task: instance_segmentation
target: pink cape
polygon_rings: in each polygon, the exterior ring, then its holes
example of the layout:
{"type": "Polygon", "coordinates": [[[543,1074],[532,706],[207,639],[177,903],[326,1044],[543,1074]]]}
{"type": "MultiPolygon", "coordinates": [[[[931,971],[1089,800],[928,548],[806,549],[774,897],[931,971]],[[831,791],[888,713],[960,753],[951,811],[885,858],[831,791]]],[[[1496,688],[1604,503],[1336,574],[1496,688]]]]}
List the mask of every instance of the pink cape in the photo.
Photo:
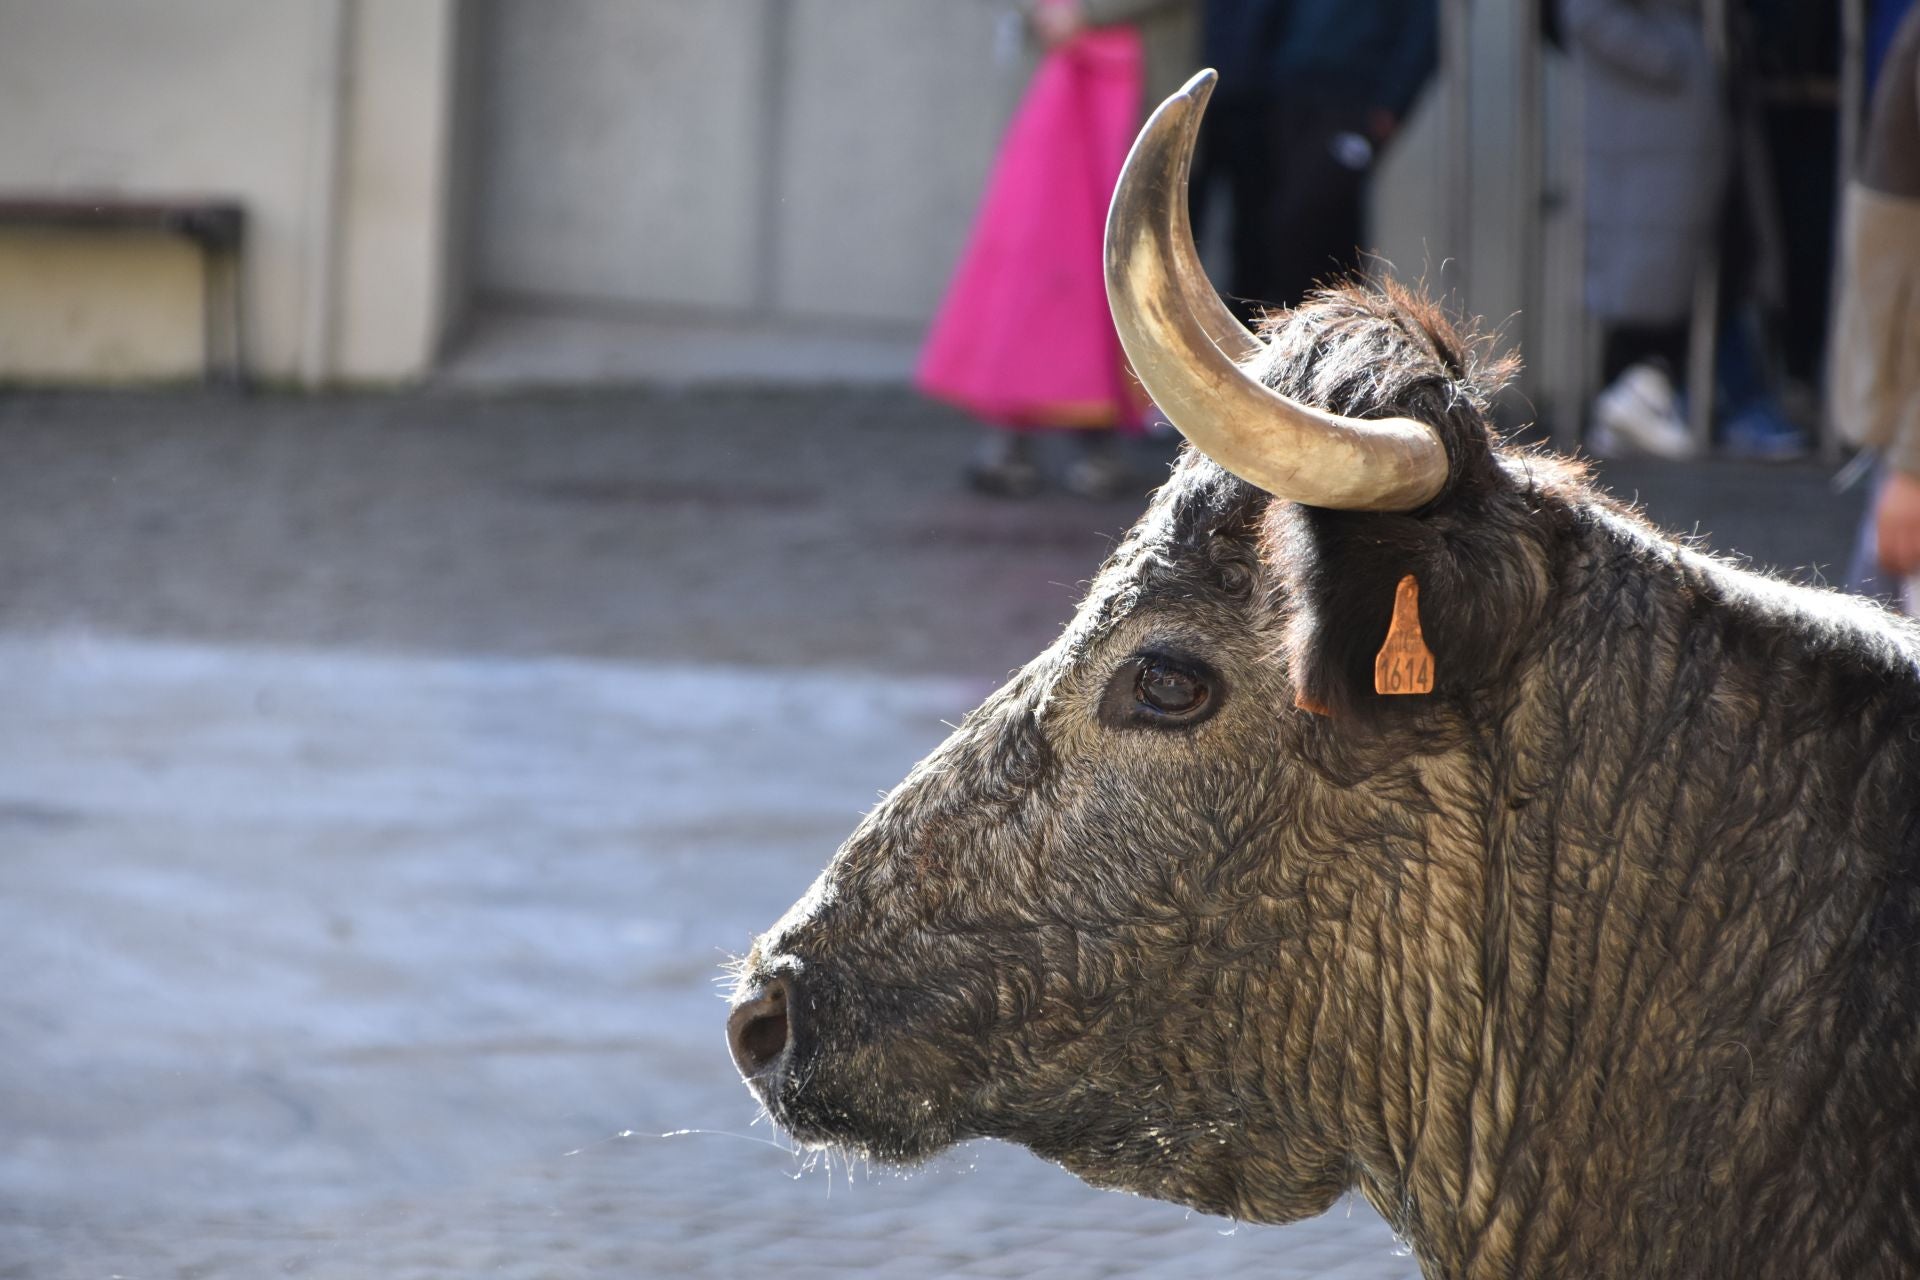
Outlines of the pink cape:
{"type": "Polygon", "coordinates": [[[1132,26],[1091,29],[1044,56],[1002,142],[974,226],[922,352],[915,380],[920,390],[989,422],[1011,427],[1136,425],[1144,404],[1134,392],[1111,320],[1104,287],[1102,243],[1107,206],[1138,123],[1142,91],[1142,42],[1132,26]]]}

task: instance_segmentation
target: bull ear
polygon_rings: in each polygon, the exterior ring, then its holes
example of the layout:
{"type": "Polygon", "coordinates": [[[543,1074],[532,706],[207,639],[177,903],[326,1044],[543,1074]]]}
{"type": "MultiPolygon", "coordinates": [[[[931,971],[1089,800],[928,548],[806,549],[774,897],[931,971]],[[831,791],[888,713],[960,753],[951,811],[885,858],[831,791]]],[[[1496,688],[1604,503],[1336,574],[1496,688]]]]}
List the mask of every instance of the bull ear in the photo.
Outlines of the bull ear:
{"type": "Polygon", "coordinates": [[[1483,697],[1509,681],[1549,596],[1547,544],[1557,532],[1539,505],[1501,485],[1497,477],[1490,483],[1457,483],[1443,499],[1418,514],[1395,514],[1336,511],[1277,501],[1270,503],[1263,521],[1262,549],[1285,597],[1287,663],[1299,702],[1343,722],[1364,724],[1419,715],[1439,704],[1483,697]],[[1376,669],[1394,627],[1397,598],[1405,605],[1401,583],[1410,576],[1417,583],[1417,629],[1424,652],[1431,655],[1430,690],[1383,692],[1376,688],[1376,669]]]}
{"type": "Polygon", "coordinates": [[[1455,640],[1446,603],[1450,588],[1417,521],[1366,516],[1277,502],[1269,507],[1265,542],[1287,597],[1286,652],[1297,704],[1343,723],[1374,721],[1387,714],[1415,712],[1459,689],[1464,655],[1455,640]],[[1401,581],[1410,577],[1418,587],[1418,630],[1432,658],[1423,693],[1383,694],[1376,689],[1375,665],[1394,623],[1394,605],[1401,581]]]}
{"type": "Polygon", "coordinates": [[[1487,406],[1514,369],[1513,359],[1493,356],[1489,340],[1456,323],[1442,306],[1389,281],[1330,289],[1271,319],[1245,369],[1286,398],[1366,421],[1392,415],[1422,424],[1446,454],[1446,483],[1429,501],[1406,510],[1336,509],[1277,494],[1263,517],[1262,548],[1288,606],[1288,654],[1299,698],[1345,717],[1409,713],[1496,681],[1510,661],[1514,633],[1536,614],[1544,593],[1540,544],[1559,505],[1536,501],[1539,487],[1578,487],[1578,476],[1542,458],[1497,450],[1487,406]],[[1374,663],[1387,636],[1399,583],[1410,574],[1418,583],[1420,628],[1434,658],[1434,691],[1424,695],[1375,694],[1374,663]]]}

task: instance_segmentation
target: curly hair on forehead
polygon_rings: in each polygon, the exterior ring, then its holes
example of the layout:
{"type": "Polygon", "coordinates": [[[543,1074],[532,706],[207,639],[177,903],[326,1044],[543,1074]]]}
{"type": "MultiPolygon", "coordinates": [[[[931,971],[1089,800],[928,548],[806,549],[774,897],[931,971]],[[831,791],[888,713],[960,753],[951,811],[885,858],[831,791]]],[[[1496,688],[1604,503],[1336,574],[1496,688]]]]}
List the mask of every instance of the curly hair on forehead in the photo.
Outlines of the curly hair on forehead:
{"type": "Polygon", "coordinates": [[[1520,368],[1514,354],[1495,354],[1495,336],[1480,331],[1474,321],[1455,318],[1439,303],[1388,278],[1377,282],[1360,281],[1324,288],[1293,309],[1270,313],[1259,329],[1269,348],[1255,374],[1281,392],[1353,417],[1383,416],[1402,408],[1426,407],[1443,414],[1463,403],[1482,415],[1520,368]]]}

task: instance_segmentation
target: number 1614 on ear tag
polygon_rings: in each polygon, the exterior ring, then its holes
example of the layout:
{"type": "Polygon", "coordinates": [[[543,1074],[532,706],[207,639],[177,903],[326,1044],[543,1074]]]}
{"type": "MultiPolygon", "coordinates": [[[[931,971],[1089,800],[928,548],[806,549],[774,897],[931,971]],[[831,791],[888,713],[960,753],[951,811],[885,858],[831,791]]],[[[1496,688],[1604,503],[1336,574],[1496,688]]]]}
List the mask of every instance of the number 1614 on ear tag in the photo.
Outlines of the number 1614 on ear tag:
{"type": "Polygon", "coordinates": [[[1375,693],[1386,695],[1428,694],[1434,688],[1434,657],[1424,642],[1418,612],[1418,584],[1414,574],[1401,577],[1396,589],[1392,618],[1385,641],[1376,658],[1374,678],[1375,693]]]}

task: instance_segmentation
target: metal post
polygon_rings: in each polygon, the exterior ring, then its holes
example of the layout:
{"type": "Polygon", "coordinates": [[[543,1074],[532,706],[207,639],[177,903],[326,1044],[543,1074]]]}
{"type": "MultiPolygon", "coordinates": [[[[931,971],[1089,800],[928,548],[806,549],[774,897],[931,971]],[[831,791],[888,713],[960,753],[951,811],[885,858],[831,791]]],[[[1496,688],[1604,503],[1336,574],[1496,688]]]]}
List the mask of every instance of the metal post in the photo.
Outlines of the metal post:
{"type": "Polygon", "coordinates": [[[1571,299],[1572,333],[1562,346],[1570,373],[1563,383],[1569,390],[1554,426],[1554,447],[1571,454],[1580,446],[1595,393],[1599,367],[1599,327],[1586,301],[1587,197],[1586,129],[1587,91],[1585,70],[1577,60],[1570,65],[1576,77],[1574,87],[1562,101],[1567,114],[1561,133],[1563,142],[1557,157],[1566,185],[1562,200],[1571,229],[1569,250],[1551,261],[1564,286],[1563,298],[1571,299]]]}
{"type": "Polygon", "coordinates": [[[306,185],[303,205],[308,224],[303,279],[304,299],[300,368],[302,382],[311,389],[324,386],[333,375],[339,286],[336,276],[339,269],[344,171],[343,152],[356,0],[329,0],[320,8],[314,66],[310,70],[306,185]]]}
{"type": "Polygon", "coordinates": [[[1865,0],[1841,0],[1840,10],[1841,32],[1841,59],[1838,110],[1839,141],[1836,178],[1837,190],[1843,191],[1853,171],[1864,127],[1865,100],[1865,47],[1866,25],[1865,0]]]}
{"type": "MultiPolygon", "coordinates": [[[[1721,267],[1718,227],[1697,267],[1689,336],[1687,389],[1690,427],[1697,456],[1705,457],[1711,453],[1714,412],[1715,375],[1721,267]]],[[[1730,66],[1728,21],[1726,0],[1705,0],[1701,16],[1719,83],[1724,91],[1730,66]]]]}
{"type": "MultiPolygon", "coordinates": [[[[1840,0],[1841,60],[1839,91],[1836,107],[1838,140],[1835,179],[1835,207],[1844,219],[1846,191],[1856,166],[1867,105],[1865,98],[1865,0],[1840,0]]],[[[1844,265],[1840,252],[1835,252],[1830,276],[1826,346],[1829,367],[1838,329],[1844,265]]],[[[1838,461],[1843,445],[1823,399],[1819,422],[1819,454],[1829,465],[1838,461]]]]}
{"type": "Polygon", "coordinates": [[[224,255],[226,279],[225,301],[229,382],[234,389],[244,391],[250,386],[246,347],[246,314],[245,297],[246,277],[244,268],[245,238],[241,235],[236,237],[224,255]]]}
{"type": "Polygon", "coordinates": [[[204,363],[206,380],[236,389],[244,387],[246,377],[243,329],[244,322],[242,244],[238,240],[224,245],[201,243],[204,363]]]}
{"type": "Polygon", "coordinates": [[[1543,340],[1544,295],[1541,267],[1544,246],[1546,203],[1543,137],[1542,51],[1538,23],[1532,20],[1532,5],[1518,5],[1509,16],[1509,32],[1514,81],[1513,124],[1515,164],[1513,197],[1519,222],[1517,245],[1517,295],[1520,307],[1512,339],[1527,357],[1523,386],[1536,406],[1544,399],[1537,391],[1544,385],[1540,375],[1543,340]]]}
{"type": "MultiPolygon", "coordinates": [[[[1441,169],[1445,204],[1443,266],[1450,259],[1451,290],[1462,310],[1467,309],[1469,275],[1465,264],[1471,249],[1472,215],[1470,107],[1470,30],[1471,0],[1440,0],[1439,72],[1445,115],[1445,158],[1441,169]]],[[[1443,285],[1449,281],[1449,271],[1441,271],[1443,285]]]]}

